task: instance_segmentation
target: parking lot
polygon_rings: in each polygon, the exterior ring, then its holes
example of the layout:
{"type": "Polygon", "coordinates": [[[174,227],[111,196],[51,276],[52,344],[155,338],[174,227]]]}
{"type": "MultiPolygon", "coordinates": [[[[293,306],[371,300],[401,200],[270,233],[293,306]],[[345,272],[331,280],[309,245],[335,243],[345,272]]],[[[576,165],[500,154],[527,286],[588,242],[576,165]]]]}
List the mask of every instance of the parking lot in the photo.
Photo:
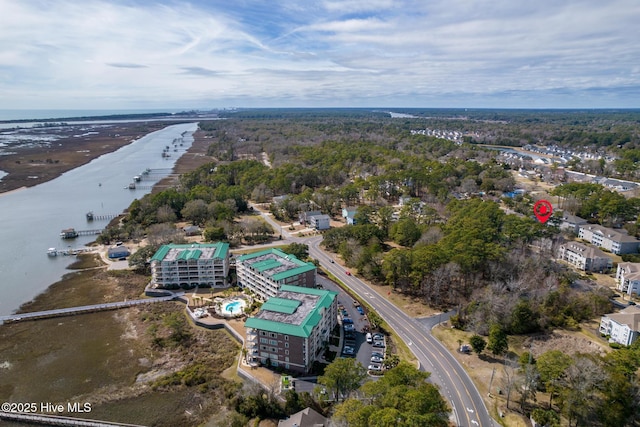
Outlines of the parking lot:
{"type": "Polygon", "coordinates": [[[386,338],[379,334],[379,339],[373,340],[375,333],[371,335],[371,343],[367,342],[366,335],[369,330],[369,323],[367,319],[365,309],[339,286],[325,277],[318,275],[318,284],[325,289],[338,292],[338,299],[341,329],[342,329],[342,351],[340,356],[347,357],[352,357],[359,361],[363,366],[368,368],[372,364],[377,368],[381,366],[381,362],[384,358],[386,347],[386,338]],[[372,357],[379,362],[372,361],[372,357]]]}

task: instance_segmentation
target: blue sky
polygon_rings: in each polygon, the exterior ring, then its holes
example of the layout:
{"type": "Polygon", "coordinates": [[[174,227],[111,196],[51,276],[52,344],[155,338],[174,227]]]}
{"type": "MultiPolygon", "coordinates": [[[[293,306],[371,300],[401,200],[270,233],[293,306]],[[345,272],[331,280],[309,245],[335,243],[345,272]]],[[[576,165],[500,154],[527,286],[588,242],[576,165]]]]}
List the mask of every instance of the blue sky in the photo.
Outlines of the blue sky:
{"type": "Polygon", "coordinates": [[[283,0],[183,1],[0,0],[0,109],[87,109],[265,107],[464,107],[541,108],[640,108],[640,0],[489,0],[283,0]]]}

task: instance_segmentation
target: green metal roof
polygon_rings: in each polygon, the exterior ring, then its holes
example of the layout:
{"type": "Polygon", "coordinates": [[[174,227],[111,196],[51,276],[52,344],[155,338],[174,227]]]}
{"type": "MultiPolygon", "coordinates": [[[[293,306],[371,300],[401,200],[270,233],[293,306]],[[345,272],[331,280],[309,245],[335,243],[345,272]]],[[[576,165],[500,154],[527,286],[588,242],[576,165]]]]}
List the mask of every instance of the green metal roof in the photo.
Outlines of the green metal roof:
{"type": "Polygon", "coordinates": [[[315,270],[316,266],[312,263],[302,261],[293,255],[284,252],[276,248],[268,249],[240,256],[237,259],[238,262],[244,262],[270,254],[274,255],[277,258],[272,258],[253,263],[247,263],[253,268],[261,273],[281,266],[285,264],[284,260],[287,260],[291,263],[297,266],[274,274],[271,278],[272,280],[277,281],[282,280],[295,275],[315,270]]]}
{"type": "Polygon", "coordinates": [[[277,312],[282,313],[291,314],[295,312],[297,308],[301,305],[300,301],[276,297],[272,297],[260,307],[263,310],[277,312]]]}
{"type": "Polygon", "coordinates": [[[167,245],[162,245],[159,249],[153,256],[151,259],[153,262],[153,260],[158,261],[162,261],[167,254],[171,248],[167,245]]]}
{"type": "Polygon", "coordinates": [[[281,258],[289,259],[290,261],[299,265],[307,264],[296,257],[294,255],[288,254],[276,248],[268,249],[243,255],[237,258],[238,261],[244,261],[259,257],[268,254],[273,254],[281,258]]]}
{"type": "MultiPolygon", "coordinates": [[[[245,327],[251,328],[306,338],[309,337],[314,327],[317,326],[321,319],[320,310],[329,308],[333,302],[337,298],[338,292],[287,285],[283,285],[280,290],[285,291],[318,296],[319,298],[315,306],[307,315],[300,324],[292,324],[253,317],[249,318],[245,323],[245,327]]],[[[262,306],[261,311],[274,299],[279,300],[288,300],[283,298],[275,297],[270,299],[262,306]]],[[[285,314],[293,314],[295,311],[285,314]]]]}
{"type": "Polygon", "coordinates": [[[212,259],[223,259],[227,257],[229,249],[229,243],[221,242],[211,244],[170,244],[161,246],[159,250],[155,253],[151,259],[151,261],[163,261],[172,249],[180,252],[175,258],[177,260],[185,260],[200,259],[206,249],[213,249],[212,259]]]}
{"type": "Polygon", "coordinates": [[[260,272],[262,272],[266,270],[268,270],[281,266],[282,264],[281,262],[275,259],[268,259],[263,261],[262,261],[252,264],[251,267],[256,270],[260,272]]]}

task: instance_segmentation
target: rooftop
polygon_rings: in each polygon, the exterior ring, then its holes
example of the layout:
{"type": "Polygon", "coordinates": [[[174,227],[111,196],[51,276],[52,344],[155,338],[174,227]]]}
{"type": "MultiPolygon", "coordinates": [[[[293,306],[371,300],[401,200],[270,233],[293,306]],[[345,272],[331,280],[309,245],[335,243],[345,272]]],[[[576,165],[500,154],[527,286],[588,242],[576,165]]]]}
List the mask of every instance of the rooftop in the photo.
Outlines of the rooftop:
{"type": "Polygon", "coordinates": [[[588,246],[584,244],[576,242],[569,242],[561,246],[565,248],[565,249],[574,253],[578,253],[586,258],[610,258],[606,253],[599,249],[594,247],[588,246]]]}
{"type": "Polygon", "coordinates": [[[618,313],[608,314],[605,316],[621,325],[627,325],[631,330],[636,331],[640,331],[640,308],[636,306],[629,306],[618,313]]]}
{"type": "Polygon", "coordinates": [[[309,337],[313,329],[321,319],[321,310],[329,308],[337,296],[337,292],[287,285],[283,285],[276,296],[267,300],[257,315],[248,319],[245,323],[245,327],[302,337],[309,337]]]}
{"type": "Polygon", "coordinates": [[[241,263],[259,272],[259,273],[276,281],[282,280],[295,275],[296,275],[317,269],[313,263],[303,262],[293,255],[287,254],[278,249],[273,248],[249,254],[243,255],[237,258],[237,263],[241,263]]]}
{"type": "Polygon", "coordinates": [[[598,225],[594,224],[588,224],[581,227],[595,233],[600,234],[614,241],[622,243],[625,242],[640,242],[636,238],[627,234],[626,231],[616,230],[598,225]]]}
{"type": "Polygon", "coordinates": [[[181,244],[183,245],[170,244],[161,246],[151,259],[153,261],[165,261],[188,260],[211,259],[223,259],[227,257],[229,249],[229,243],[218,242],[211,244],[181,244]]]}

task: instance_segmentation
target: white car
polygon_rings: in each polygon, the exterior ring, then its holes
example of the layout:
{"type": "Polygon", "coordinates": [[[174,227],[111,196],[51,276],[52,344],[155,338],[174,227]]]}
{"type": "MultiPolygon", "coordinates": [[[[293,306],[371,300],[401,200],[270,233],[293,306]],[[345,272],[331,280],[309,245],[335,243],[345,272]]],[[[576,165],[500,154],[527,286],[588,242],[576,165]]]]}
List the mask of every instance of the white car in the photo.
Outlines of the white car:
{"type": "Polygon", "coordinates": [[[379,364],[372,364],[368,366],[368,370],[375,371],[380,371],[382,370],[382,366],[379,364]]]}
{"type": "Polygon", "coordinates": [[[373,340],[372,339],[372,335],[371,333],[367,333],[366,336],[366,342],[371,344],[373,340]]]}

